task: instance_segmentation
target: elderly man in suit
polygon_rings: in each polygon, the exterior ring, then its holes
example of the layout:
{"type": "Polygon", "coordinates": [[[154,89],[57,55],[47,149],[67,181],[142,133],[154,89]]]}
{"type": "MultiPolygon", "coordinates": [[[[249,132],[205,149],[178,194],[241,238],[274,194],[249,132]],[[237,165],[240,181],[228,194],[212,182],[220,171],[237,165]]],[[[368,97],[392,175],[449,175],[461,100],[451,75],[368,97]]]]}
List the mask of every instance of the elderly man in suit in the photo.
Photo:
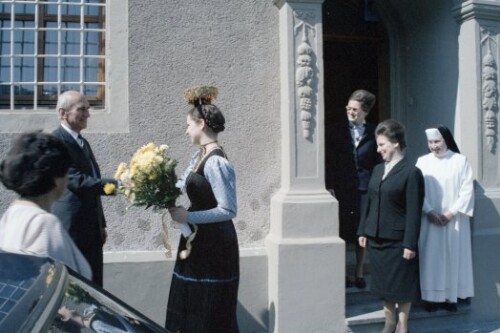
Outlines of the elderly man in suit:
{"type": "Polygon", "coordinates": [[[60,125],[52,134],[64,141],[70,150],[73,160],[69,170],[69,180],[67,188],[61,198],[54,203],[52,211],[69,231],[70,235],[91,266],[93,273],[93,281],[102,287],[103,281],[103,253],[102,249],[107,237],[106,224],[101,201],[101,195],[105,195],[103,188],[106,183],[116,183],[115,179],[102,179],[99,167],[88,141],[81,136],[81,131],[87,127],[87,121],[90,116],[89,103],[85,96],[76,91],[66,91],[59,96],[57,104],[57,110],[60,120],[60,125]]]}
{"type": "Polygon", "coordinates": [[[375,103],[375,95],[365,90],[356,90],[350,95],[346,110],[347,118],[342,122],[335,124],[331,130],[332,136],[327,144],[327,155],[330,162],[327,164],[330,168],[326,170],[326,186],[336,197],[339,202],[339,220],[340,224],[339,235],[346,243],[355,244],[356,250],[356,270],[352,278],[346,273],[346,288],[354,286],[362,289],[367,286],[363,276],[364,249],[359,246],[356,233],[359,225],[361,207],[365,201],[370,177],[374,166],[381,161],[377,153],[377,148],[374,134],[375,126],[365,120],[375,103]]]}

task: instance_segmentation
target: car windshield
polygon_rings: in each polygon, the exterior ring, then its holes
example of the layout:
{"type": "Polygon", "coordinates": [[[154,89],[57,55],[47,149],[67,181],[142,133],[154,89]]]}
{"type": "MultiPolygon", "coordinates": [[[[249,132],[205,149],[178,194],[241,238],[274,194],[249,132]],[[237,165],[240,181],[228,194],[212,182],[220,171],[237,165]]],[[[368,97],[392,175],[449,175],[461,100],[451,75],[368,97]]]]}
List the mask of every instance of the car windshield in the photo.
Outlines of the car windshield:
{"type": "Polygon", "coordinates": [[[94,288],[87,282],[83,281],[75,275],[70,275],[65,290],[63,300],[59,307],[56,315],[48,331],[53,333],[66,332],[124,332],[166,332],[164,330],[118,300],[110,294],[94,288]]]}
{"type": "Polygon", "coordinates": [[[2,257],[2,264],[0,268],[0,275],[1,279],[0,286],[0,323],[10,314],[15,305],[19,303],[20,299],[24,296],[34,283],[39,275],[40,269],[40,265],[35,264],[32,260],[39,261],[39,258],[27,257],[20,266],[18,257],[14,255],[6,255],[2,257]]]}
{"type": "Polygon", "coordinates": [[[15,254],[1,253],[0,278],[0,331],[7,332],[21,331],[25,328],[30,327],[35,327],[33,321],[29,318],[37,318],[43,315],[49,299],[43,295],[51,295],[56,293],[57,285],[57,281],[59,280],[60,266],[49,259],[29,256],[22,256],[15,254]]]}

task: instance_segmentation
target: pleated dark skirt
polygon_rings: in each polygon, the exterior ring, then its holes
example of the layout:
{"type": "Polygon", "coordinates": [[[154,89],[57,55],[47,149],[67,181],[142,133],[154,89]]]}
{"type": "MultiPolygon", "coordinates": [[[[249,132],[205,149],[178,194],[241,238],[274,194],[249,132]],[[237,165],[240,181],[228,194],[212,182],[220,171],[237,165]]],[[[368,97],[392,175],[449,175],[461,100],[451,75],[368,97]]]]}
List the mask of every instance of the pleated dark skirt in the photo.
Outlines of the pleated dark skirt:
{"type": "MultiPolygon", "coordinates": [[[[177,258],[172,279],[167,309],[166,326],[169,331],[183,333],[235,333],[239,332],[236,317],[237,302],[239,279],[239,253],[236,233],[232,221],[199,225],[198,233],[192,243],[192,251],[189,257],[184,260],[177,258]]],[[[181,236],[178,252],[186,248],[186,239],[181,236]]]]}
{"type": "Polygon", "coordinates": [[[415,302],[420,300],[419,265],[418,256],[410,261],[403,258],[404,249],[401,241],[383,240],[370,238],[368,241],[368,250],[371,267],[371,274],[372,280],[370,285],[370,289],[372,293],[388,301],[398,303],[415,302]]]}

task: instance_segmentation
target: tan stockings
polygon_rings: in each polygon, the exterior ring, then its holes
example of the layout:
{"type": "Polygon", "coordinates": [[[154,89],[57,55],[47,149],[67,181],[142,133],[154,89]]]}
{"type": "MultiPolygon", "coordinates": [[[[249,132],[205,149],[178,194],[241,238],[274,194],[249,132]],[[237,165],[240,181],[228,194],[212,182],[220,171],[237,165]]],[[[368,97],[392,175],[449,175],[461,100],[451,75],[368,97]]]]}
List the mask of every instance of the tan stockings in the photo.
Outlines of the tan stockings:
{"type": "Polygon", "coordinates": [[[395,332],[400,333],[408,333],[408,322],[411,303],[401,303],[397,304],[398,315],[398,319],[396,322],[396,303],[384,301],[384,306],[385,324],[383,329],[381,333],[391,333],[395,332]]]}

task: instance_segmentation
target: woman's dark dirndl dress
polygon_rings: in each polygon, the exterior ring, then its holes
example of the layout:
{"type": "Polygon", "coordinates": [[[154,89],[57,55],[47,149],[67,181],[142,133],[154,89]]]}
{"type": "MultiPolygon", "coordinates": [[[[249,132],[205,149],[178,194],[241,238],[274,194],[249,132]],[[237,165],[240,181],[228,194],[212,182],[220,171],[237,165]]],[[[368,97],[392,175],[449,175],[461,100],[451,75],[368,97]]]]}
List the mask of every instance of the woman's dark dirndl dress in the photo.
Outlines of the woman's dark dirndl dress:
{"type": "MultiPolygon", "coordinates": [[[[172,332],[189,333],[234,333],[239,332],[236,316],[237,299],[239,280],[239,251],[236,232],[232,220],[222,222],[199,224],[197,234],[192,243],[192,249],[188,258],[184,260],[179,259],[179,251],[186,249],[186,239],[181,235],[169,296],[166,319],[166,328],[172,332]]],[[[189,211],[196,211],[207,210],[217,207],[217,202],[209,182],[204,176],[205,162],[213,155],[225,157],[224,153],[219,149],[214,149],[200,165],[197,170],[190,173],[186,180],[185,188],[191,203],[189,211]]]]}

